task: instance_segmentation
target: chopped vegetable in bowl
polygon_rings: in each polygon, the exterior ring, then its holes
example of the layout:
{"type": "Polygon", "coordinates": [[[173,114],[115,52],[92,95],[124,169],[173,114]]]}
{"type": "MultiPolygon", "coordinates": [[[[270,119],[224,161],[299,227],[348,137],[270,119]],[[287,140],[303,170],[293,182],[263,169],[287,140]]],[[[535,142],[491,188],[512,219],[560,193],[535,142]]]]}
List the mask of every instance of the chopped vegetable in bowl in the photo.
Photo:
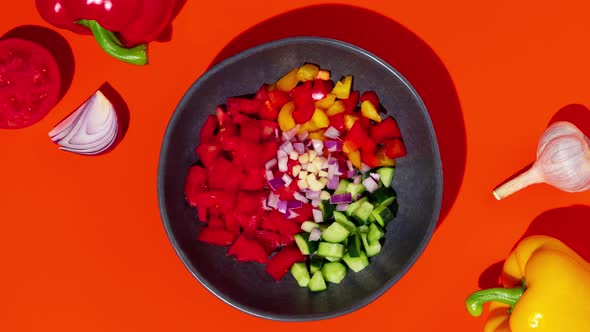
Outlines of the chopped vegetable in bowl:
{"type": "Polygon", "coordinates": [[[368,91],[361,94],[353,89],[353,75],[345,76],[334,84],[329,71],[308,63],[290,71],[273,84],[263,84],[252,97],[230,97],[207,118],[200,132],[200,143],[195,150],[200,162],[190,168],[184,187],[187,202],[197,209],[202,226],[197,237],[199,241],[229,247],[227,254],[242,262],[252,261],[266,265],[266,272],[278,281],[290,271],[301,287],[308,287],[310,291],[321,291],[327,288],[326,283],[340,283],[349,269],[357,273],[369,265],[369,259],[380,253],[386,224],[394,218],[397,210],[396,193],[392,186],[396,159],[404,156],[406,152],[399,128],[392,117],[381,118],[382,107],[376,92],[368,91]]]}

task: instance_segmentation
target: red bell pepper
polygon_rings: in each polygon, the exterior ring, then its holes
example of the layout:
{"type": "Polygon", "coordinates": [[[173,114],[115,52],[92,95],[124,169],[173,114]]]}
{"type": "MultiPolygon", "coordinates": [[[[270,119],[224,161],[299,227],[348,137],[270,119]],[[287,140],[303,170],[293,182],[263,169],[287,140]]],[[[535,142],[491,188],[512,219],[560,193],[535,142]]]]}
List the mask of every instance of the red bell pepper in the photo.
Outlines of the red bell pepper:
{"type": "Polygon", "coordinates": [[[359,92],[357,91],[351,91],[349,95],[349,98],[345,99],[342,99],[343,104],[345,109],[344,113],[349,113],[347,114],[353,113],[356,109],[358,105],[359,101],[359,92]]]}
{"type": "Polygon", "coordinates": [[[341,132],[345,130],[345,124],[344,117],[345,113],[339,113],[337,114],[329,117],[329,119],[330,125],[336,129],[341,132]]]}
{"type": "Polygon", "coordinates": [[[258,90],[254,97],[254,99],[259,101],[263,103],[267,101],[268,99],[268,93],[267,86],[266,84],[262,84],[258,90]]]}
{"type": "Polygon", "coordinates": [[[201,143],[208,142],[212,140],[213,140],[217,127],[218,121],[216,116],[214,115],[209,115],[203,125],[200,131],[200,141],[201,143]]]}
{"type": "Polygon", "coordinates": [[[260,101],[246,98],[231,97],[226,100],[227,112],[232,116],[239,113],[250,115],[254,115],[258,113],[262,107],[262,103],[260,101]]]}
{"type": "Polygon", "coordinates": [[[234,256],[237,261],[242,262],[246,262],[251,261],[265,264],[269,262],[268,257],[263,247],[259,243],[254,240],[249,239],[243,235],[239,235],[235,241],[228,250],[227,255],[230,256],[234,256]]]}
{"type": "Polygon", "coordinates": [[[392,159],[393,159],[405,156],[407,154],[405,146],[403,142],[399,139],[394,139],[392,140],[387,142],[384,146],[386,156],[392,159]]]}
{"type": "Polygon", "coordinates": [[[281,280],[283,276],[287,273],[294,263],[299,262],[304,262],[306,258],[300,251],[298,247],[295,246],[283,247],[277,254],[276,254],[271,258],[265,270],[270,275],[277,281],[281,280]]]}
{"type": "Polygon", "coordinates": [[[355,151],[355,149],[348,149],[351,147],[359,147],[369,152],[375,152],[377,147],[375,142],[369,137],[368,132],[361,124],[361,118],[354,123],[354,124],[350,130],[346,135],[344,141],[343,150],[344,152],[349,153],[348,151],[344,151],[346,149],[351,151],[355,151]],[[347,148],[347,144],[349,145],[347,148]]]}
{"type": "Polygon", "coordinates": [[[378,123],[371,128],[370,135],[377,144],[382,144],[393,139],[393,138],[397,138],[401,137],[401,133],[399,128],[395,120],[391,117],[386,117],[382,122],[378,123]]]}
{"type": "Polygon", "coordinates": [[[271,105],[273,104],[268,100],[266,101],[265,101],[258,114],[259,118],[265,120],[270,120],[274,121],[277,120],[278,114],[279,113],[277,109],[271,105]]]}
{"type": "Polygon", "coordinates": [[[208,183],[210,188],[216,190],[237,191],[240,185],[241,177],[241,172],[236,172],[236,167],[230,162],[223,157],[219,157],[214,161],[212,165],[209,169],[209,174],[208,183]]]}
{"type": "Polygon", "coordinates": [[[232,213],[225,213],[224,216],[224,220],[225,230],[233,234],[237,235],[241,234],[240,225],[238,221],[234,216],[232,213]]]}
{"type": "Polygon", "coordinates": [[[189,168],[189,170],[185,182],[184,190],[187,201],[189,205],[194,207],[198,205],[198,193],[207,190],[207,179],[208,175],[207,170],[200,166],[193,166],[189,168]]]}
{"type": "Polygon", "coordinates": [[[313,103],[314,101],[312,98],[312,81],[308,81],[294,88],[291,92],[291,96],[295,105],[301,107],[306,104],[313,103]]]}
{"type": "Polygon", "coordinates": [[[271,103],[272,107],[277,110],[281,108],[290,101],[291,101],[291,98],[288,92],[277,90],[271,90],[273,91],[268,91],[268,98],[271,103]]]}
{"type": "Polygon", "coordinates": [[[254,237],[256,241],[262,245],[268,255],[272,254],[276,249],[294,244],[294,240],[292,236],[285,235],[281,235],[271,231],[263,230],[256,230],[254,233],[254,237]]]}
{"type": "Polygon", "coordinates": [[[313,85],[311,91],[311,95],[312,99],[316,101],[320,100],[324,98],[329,94],[333,87],[333,85],[332,81],[326,80],[317,79],[313,81],[313,85]]]}
{"type": "Polygon", "coordinates": [[[199,231],[197,236],[197,240],[211,244],[222,246],[230,246],[235,239],[236,235],[222,229],[218,229],[206,227],[202,227],[199,231]]]}
{"type": "Polygon", "coordinates": [[[216,144],[205,143],[201,143],[195,150],[198,157],[201,162],[206,168],[210,168],[214,165],[221,150],[220,146],[216,144]]]}
{"type": "Polygon", "coordinates": [[[381,166],[381,162],[373,152],[362,149],[361,150],[361,159],[363,163],[370,167],[377,167],[381,166]]]}
{"type": "Polygon", "coordinates": [[[276,232],[283,235],[294,235],[301,232],[300,225],[293,221],[288,219],[281,213],[276,210],[273,210],[267,214],[266,214],[261,225],[262,229],[276,232]]]}
{"type": "Polygon", "coordinates": [[[255,238],[255,232],[259,229],[263,219],[261,214],[248,215],[240,213],[234,212],[233,216],[237,221],[243,231],[243,234],[251,238],[255,238]]]}
{"type": "Polygon", "coordinates": [[[292,114],[295,123],[299,124],[303,124],[307,122],[312,119],[313,116],[315,111],[315,106],[313,102],[309,102],[302,105],[303,106],[296,107],[292,114]]]}
{"type": "Polygon", "coordinates": [[[240,138],[245,141],[253,143],[259,143],[261,138],[261,133],[262,129],[260,121],[246,117],[240,124],[240,138]]]}
{"type": "Polygon", "coordinates": [[[250,215],[257,213],[258,211],[262,209],[263,200],[267,198],[268,194],[264,191],[248,192],[244,191],[240,191],[237,195],[237,204],[235,210],[238,214],[239,213],[250,215]]]}
{"type": "Polygon", "coordinates": [[[92,32],[100,46],[110,55],[120,60],[133,64],[142,65],[147,63],[146,44],[156,40],[166,31],[174,17],[179,1],[169,0],[120,0],[98,1],[64,0],[35,0],[38,11],[44,20],[57,27],[70,30],[77,33],[86,34],[92,32]]]}
{"type": "Polygon", "coordinates": [[[365,91],[360,97],[360,101],[361,103],[366,100],[369,100],[373,106],[374,106],[378,109],[380,109],[380,102],[378,96],[375,91],[365,91]]]}

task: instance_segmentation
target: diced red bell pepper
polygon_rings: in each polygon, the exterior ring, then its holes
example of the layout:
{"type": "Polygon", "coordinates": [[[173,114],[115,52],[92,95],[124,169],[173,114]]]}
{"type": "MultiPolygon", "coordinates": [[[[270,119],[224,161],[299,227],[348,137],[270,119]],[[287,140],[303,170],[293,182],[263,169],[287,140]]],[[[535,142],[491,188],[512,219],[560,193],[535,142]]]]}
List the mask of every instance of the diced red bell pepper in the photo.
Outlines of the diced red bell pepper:
{"type": "Polygon", "coordinates": [[[216,190],[236,191],[239,188],[241,180],[241,172],[236,172],[236,167],[230,162],[223,157],[219,157],[209,169],[209,174],[208,183],[210,188],[216,190]]]}
{"type": "Polygon", "coordinates": [[[294,209],[293,212],[295,212],[299,215],[291,220],[301,223],[308,221],[314,220],[313,213],[313,206],[310,204],[306,204],[304,203],[301,208],[297,209],[294,209]]]}
{"type": "Polygon", "coordinates": [[[217,107],[216,110],[216,114],[219,126],[221,127],[225,125],[230,121],[230,117],[228,113],[220,107],[217,107]]]}
{"type": "Polygon", "coordinates": [[[245,114],[239,113],[234,113],[232,114],[231,115],[231,121],[235,124],[239,125],[240,126],[246,125],[248,122],[248,121],[252,119],[251,117],[245,114]]]}
{"type": "Polygon", "coordinates": [[[400,138],[401,134],[400,130],[395,120],[391,117],[386,117],[382,122],[378,123],[371,128],[370,134],[374,141],[378,144],[382,144],[395,138],[400,138]]]}
{"type": "Polygon", "coordinates": [[[291,92],[291,96],[296,107],[302,107],[307,104],[312,104],[315,102],[312,98],[312,81],[306,81],[306,82],[294,88],[291,92]]]}
{"type": "Polygon", "coordinates": [[[264,190],[267,181],[264,177],[264,170],[260,168],[253,168],[249,169],[243,169],[242,174],[241,181],[239,189],[247,191],[255,191],[264,190]]]}
{"type": "Polygon", "coordinates": [[[198,205],[198,193],[204,191],[208,190],[207,181],[208,173],[206,169],[200,166],[193,166],[189,168],[187,176],[185,181],[184,190],[187,201],[189,205],[194,207],[198,205]]]}
{"type": "Polygon", "coordinates": [[[197,240],[211,244],[215,245],[224,246],[230,246],[235,239],[236,235],[222,229],[213,229],[206,227],[201,227],[199,231],[197,236],[197,240]]]}
{"type": "Polygon", "coordinates": [[[262,165],[268,161],[275,157],[278,149],[278,144],[276,140],[275,140],[260,144],[260,156],[262,164],[262,165]]]}
{"type": "Polygon", "coordinates": [[[261,210],[263,205],[263,201],[267,198],[268,194],[264,191],[240,191],[237,195],[237,200],[235,210],[237,213],[248,214],[254,214],[261,210]]]}
{"type": "Polygon", "coordinates": [[[218,121],[216,116],[214,115],[209,115],[205,121],[200,131],[200,143],[204,143],[209,142],[213,140],[217,127],[218,121]]]}
{"type": "Polygon", "coordinates": [[[213,216],[210,216],[207,222],[208,228],[213,229],[220,229],[225,230],[226,228],[226,226],[224,220],[220,218],[221,217],[214,215],[216,216],[211,215],[213,216]]]}
{"type": "Polygon", "coordinates": [[[235,212],[234,211],[233,216],[237,221],[243,231],[243,234],[251,238],[255,238],[255,232],[259,229],[263,219],[261,214],[257,213],[253,215],[247,215],[235,212]]]}
{"type": "Polygon", "coordinates": [[[208,218],[208,212],[209,208],[205,207],[197,207],[198,217],[198,219],[202,222],[207,222],[208,218]]]}
{"type": "Polygon", "coordinates": [[[385,143],[384,147],[386,156],[392,159],[393,159],[405,156],[407,154],[406,150],[405,145],[402,140],[398,139],[394,139],[385,143]]]}
{"type": "Polygon", "coordinates": [[[294,198],[294,193],[299,191],[299,188],[296,182],[298,181],[293,181],[288,185],[290,186],[283,186],[278,189],[275,193],[275,194],[279,195],[279,199],[282,200],[286,201],[293,200],[294,198]]]}
{"type": "Polygon", "coordinates": [[[356,122],[360,124],[360,126],[364,129],[366,134],[369,135],[370,130],[372,126],[371,120],[369,118],[362,116],[364,117],[360,117],[356,122]]]}
{"type": "Polygon", "coordinates": [[[311,120],[315,111],[315,104],[312,102],[310,102],[297,107],[296,108],[293,112],[292,115],[295,122],[295,123],[299,124],[303,124],[311,120]]]}
{"type": "Polygon", "coordinates": [[[196,154],[203,165],[207,168],[212,167],[216,161],[221,151],[221,147],[218,144],[202,143],[195,149],[196,154]]]}
{"type": "Polygon", "coordinates": [[[259,101],[245,98],[233,97],[229,97],[226,102],[227,108],[227,112],[232,115],[239,113],[253,115],[258,114],[263,103],[259,101]]]}
{"type": "Polygon", "coordinates": [[[197,197],[198,207],[204,207],[211,208],[223,211],[233,211],[234,207],[236,203],[236,192],[213,190],[208,191],[203,191],[198,193],[197,197]]]}
{"type": "Polygon", "coordinates": [[[330,125],[341,132],[343,132],[345,130],[344,113],[339,113],[337,114],[329,117],[329,119],[330,125]]]}
{"type": "Polygon", "coordinates": [[[259,143],[261,138],[261,129],[262,131],[261,125],[259,121],[254,119],[249,118],[243,120],[240,125],[240,138],[245,141],[255,143],[259,143]]]}
{"type": "Polygon", "coordinates": [[[275,132],[278,128],[278,123],[275,121],[261,120],[259,121],[261,129],[260,134],[263,140],[264,139],[272,137],[274,140],[275,138],[275,132]]]}
{"type": "Polygon", "coordinates": [[[375,105],[375,108],[380,109],[379,105],[381,104],[377,95],[374,91],[365,91],[360,97],[360,101],[361,103],[366,100],[369,100],[374,107],[375,105]]]}
{"type": "Polygon", "coordinates": [[[278,110],[281,108],[290,101],[291,101],[291,98],[288,92],[277,90],[271,90],[273,91],[268,91],[268,98],[272,105],[274,109],[278,110]]]}
{"type": "Polygon", "coordinates": [[[240,140],[236,148],[230,151],[231,157],[232,155],[232,160],[235,165],[243,166],[245,168],[251,168],[262,167],[266,161],[263,159],[265,151],[263,145],[246,141],[240,140]]]}
{"type": "Polygon", "coordinates": [[[361,150],[361,159],[363,163],[370,167],[379,167],[381,164],[380,160],[379,160],[373,152],[362,149],[361,150]]]}
{"type": "Polygon", "coordinates": [[[270,261],[266,267],[266,272],[277,281],[281,280],[283,276],[287,273],[294,263],[299,262],[304,262],[306,258],[300,251],[298,247],[295,246],[283,247],[277,254],[275,254],[270,260],[270,261]]]}
{"type": "Polygon", "coordinates": [[[287,246],[294,244],[294,240],[292,236],[285,235],[281,235],[271,231],[263,230],[256,230],[254,233],[254,237],[256,241],[262,245],[268,255],[274,252],[277,248],[287,246]]]}
{"type": "Polygon", "coordinates": [[[233,213],[224,213],[224,217],[225,229],[229,232],[238,235],[241,233],[240,226],[237,219],[233,217],[233,213]]]}
{"type": "Polygon", "coordinates": [[[258,115],[260,119],[276,121],[279,113],[277,109],[273,107],[271,102],[268,99],[263,105],[258,114],[258,115]]]}
{"type": "Polygon", "coordinates": [[[268,256],[263,248],[257,241],[249,239],[243,235],[239,235],[233,244],[228,250],[227,255],[230,256],[234,256],[237,261],[241,262],[245,262],[252,261],[265,264],[269,262],[268,256]]]}
{"type": "Polygon", "coordinates": [[[322,79],[317,79],[313,81],[313,85],[311,91],[311,96],[314,101],[318,101],[324,98],[329,94],[333,87],[330,87],[330,85],[331,81],[321,80],[322,79]]]}
{"type": "Polygon", "coordinates": [[[359,92],[357,91],[351,91],[349,98],[345,99],[342,99],[343,104],[345,109],[344,113],[348,113],[349,114],[354,112],[358,106],[359,100],[359,92]]]}
{"type": "Polygon", "coordinates": [[[344,153],[348,154],[357,150],[360,148],[360,145],[355,141],[351,139],[345,139],[343,143],[342,150],[344,153]]]}
{"type": "Polygon", "coordinates": [[[261,227],[262,229],[276,232],[283,235],[294,235],[301,232],[300,225],[293,221],[286,218],[283,214],[276,210],[272,210],[272,211],[265,215],[262,222],[261,227]]]}
{"type": "Polygon", "coordinates": [[[373,139],[367,136],[367,137],[361,146],[361,149],[365,150],[368,152],[374,153],[377,149],[377,146],[373,139]]]}
{"type": "MultiPolygon", "coordinates": [[[[354,142],[358,146],[368,151],[373,152],[376,150],[376,145],[374,141],[369,137],[368,132],[361,124],[360,118],[352,127],[345,137],[343,150],[348,141],[354,142]]],[[[349,152],[344,151],[348,154],[349,152]]],[[[354,149],[351,150],[354,151],[354,149]]]]}
{"type": "Polygon", "coordinates": [[[267,85],[266,84],[262,84],[255,95],[254,99],[263,103],[267,101],[268,99],[267,85]]]}

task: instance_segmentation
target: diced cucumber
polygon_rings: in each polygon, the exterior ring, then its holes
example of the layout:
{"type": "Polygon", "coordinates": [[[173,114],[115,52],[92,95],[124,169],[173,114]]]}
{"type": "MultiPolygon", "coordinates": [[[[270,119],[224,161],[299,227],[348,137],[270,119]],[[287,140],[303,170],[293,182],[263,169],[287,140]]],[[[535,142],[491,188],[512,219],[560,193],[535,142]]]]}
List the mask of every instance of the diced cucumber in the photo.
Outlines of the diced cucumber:
{"type": "Polygon", "coordinates": [[[325,259],[330,262],[337,262],[342,260],[342,258],[340,257],[326,257],[325,259]]]}
{"type": "Polygon", "coordinates": [[[301,229],[306,232],[309,233],[313,230],[313,228],[321,228],[319,224],[311,221],[306,221],[301,224],[301,229]]]}
{"type": "Polygon", "coordinates": [[[347,191],[346,190],[348,186],[350,183],[348,180],[344,179],[340,180],[340,181],[338,186],[334,193],[335,195],[342,194],[346,193],[347,191]]]}
{"type": "Polygon", "coordinates": [[[380,253],[382,247],[379,241],[370,244],[368,241],[366,233],[362,233],[361,236],[364,248],[366,253],[368,257],[372,257],[375,256],[380,253]]]}
{"type": "Polygon", "coordinates": [[[325,280],[332,283],[339,284],[346,275],[346,267],[342,263],[338,262],[331,262],[324,264],[321,270],[323,276],[325,280]]]}
{"type": "Polygon", "coordinates": [[[322,291],[327,289],[326,283],[325,282],[321,271],[318,271],[314,273],[309,282],[308,285],[309,290],[315,292],[322,291]]]}
{"type": "Polygon", "coordinates": [[[334,213],[333,213],[335,221],[345,227],[348,231],[352,233],[356,230],[356,228],[355,224],[348,219],[344,213],[338,211],[334,211],[334,213]]]}
{"type": "Polygon", "coordinates": [[[320,270],[323,265],[324,260],[323,257],[322,257],[318,255],[314,255],[310,260],[310,273],[313,274],[318,271],[320,271],[320,270]]]}
{"type": "Polygon", "coordinates": [[[372,215],[375,219],[375,220],[381,227],[385,227],[389,221],[391,221],[394,217],[393,213],[391,211],[388,207],[381,205],[379,206],[373,210],[372,215]]]}
{"type": "Polygon", "coordinates": [[[384,232],[379,225],[372,223],[369,227],[369,231],[367,235],[367,239],[369,244],[373,244],[374,242],[378,242],[380,239],[384,237],[384,232]]]}
{"type": "Polygon", "coordinates": [[[318,245],[318,241],[309,241],[309,233],[300,233],[293,236],[295,242],[303,255],[309,255],[317,251],[318,245]]]}
{"type": "Polygon", "coordinates": [[[374,207],[372,204],[367,201],[361,204],[352,214],[353,218],[360,224],[366,224],[364,225],[370,224],[369,217],[373,211],[374,207]]]}
{"type": "Polygon", "coordinates": [[[355,272],[358,272],[362,270],[369,265],[369,263],[367,255],[362,251],[360,251],[360,256],[358,257],[351,257],[348,252],[343,258],[343,261],[346,263],[349,268],[355,272]]]}
{"type": "Polygon", "coordinates": [[[310,280],[310,275],[304,262],[297,262],[292,265],[291,269],[291,273],[296,280],[300,287],[307,287],[310,280]]]}
{"type": "Polygon", "coordinates": [[[350,233],[347,228],[346,228],[339,223],[334,222],[324,231],[322,233],[322,237],[325,241],[333,243],[338,243],[342,242],[347,238],[350,233]]]}
{"type": "Polygon", "coordinates": [[[389,206],[393,201],[397,195],[396,191],[393,189],[394,188],[381,186],[375,191],[369,195],[369,198],[372,203],[376,206],[382,205],[389,206]]]}
{"type": "Polygon", "coordinates": [[[382,167],[377,170],[377,172],[380,176],[380,182],[386,187],[391,187],[395,170],[395,168],[393,167],[382,167]]]}
{"type": "Polygon", "coordinates": [[[357,227],[357,231],[360,233],[368,233],[369,231],[369,226],[367,225],[362,225],[357,227]]]}
{"type": "Polygon", "coordinates": [[[335,210],[335,205],[331,204],[329,200],[323,200],[319,206],[319,207],[322,212],[324,221],[330,220],[333,218],[333,214],[335,210]]]}
{"type": "Polygon", "coordinates": [[[381,203],[380,206],[383,206],[388,207],[393,204],[396,199],[396,197],[390,197],[388,198],[381,203]]]}
{"type": "Polygon", "coordinates": [[[347,209],[346,211],[346,215],[350,217],[355,210],[363,203],[368,201],[368,197],[365,196],[358,200],[351,203],[347,209]]]}
{"type": "Polygon", "coordinates": [[[334,257],[338,258],[343,257],[345,248],[343,244],[337,243],[321,242],[320,241],[319,246],[317,251],[318,255],[325,257],[334,257]]]}
{"type": "Polygon", "coordinates": [[[356,232],[354,232],[349,238],[348,244],[347,247],[347,252],[350,256],[351,257],[358,257],[360,256],[361,248],[361,240],[360,235],[356,232]]]}
{"type": "Polygon", "coordinates": [[[350,183],[347,188],[346,191],[350,193],[351,193],[352,197],[354,197],[361,194],[365,192],[366,188],[365,187],[362,183],[354,184],[356,183],[350,183]]]}

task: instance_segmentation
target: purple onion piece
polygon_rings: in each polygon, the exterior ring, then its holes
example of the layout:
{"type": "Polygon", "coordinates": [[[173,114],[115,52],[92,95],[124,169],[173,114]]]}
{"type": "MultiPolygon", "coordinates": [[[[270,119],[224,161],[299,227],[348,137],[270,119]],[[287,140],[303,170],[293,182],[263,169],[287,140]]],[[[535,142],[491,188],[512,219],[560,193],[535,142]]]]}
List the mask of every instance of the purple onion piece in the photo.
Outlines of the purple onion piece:
{"type": "Polygon", "coordinates": [[[279,195],[275,195],[275,194],[271,192],[268,197],[266,203],[268,207],[272,208],[277,209],[279,200],[280,200],[279,195]]]}
{"type": "Polygon", "coordinates": [[[330,178],[328,183],[327,186],[328,189],[334,190],[338,188],[340,180],[339,177],[335,176],[331,178],[330,178]]]}
{"type": "Polygon", "coordinates": [[[380,174],[378,173],[370,173],[370,175],[374,180],[378,182],[380,179],[380,174]]]}
{"type": "Polygon", "coordinates": [[[281,178],[274,178],[270,180],[269,179],[269,184],[273,190],[274,191],[275,191],[286,184],[285,183],[281,178]]]}
{"type": "Polygon", "coordinates": [[[362,181],[362,183],[365,187],[367,191],[371,193],[375,191],[379,188],[378,183],[371,177],[369,177],[362,181]]]}
{"type": "Polygon", "coordinates": [[[320,197],[321,193],[321,192],[311,190],[306,193],[306,198],[311,199],[318,199],[320,197]]]}
{"type": "Polygon", "coordinates": [[[286,211],[285,215],[287,219],[292,219],[297,218],[300,214],[291,210],[287,210],[287,213],[286,211]]]}
{"type": "Polygon", "coordinates": [[[311,205],[315,208],[319,207],[321,203],[321,200],[319,199],[314,199],[311,201],[311,205]]]}
{"type": "Polygon", "coordinates": [[[314,219],[315,222],[318,223],[322,223],[324,221],[323,216],[323,215],[322,211],[317,209],[313,209],[312,212],[314,219]]]}
{"type": "Polygon", "coordinates": [[[279,201],[277,205],[277,210],[282,213],[286,213],[287,211],[287,205],[288,205],[287,201],[279,201]]]}
{"type": "Polygon", "coordinates": [[[347,178],[353,178],[357,173],[357,171],[355,170],[351,170],[347,172],[347,178]]]}
{"type": "Polygon", "coordinates": [[[298,209],[302,207],[303,205],[304,204],[300,201],[296,200],[292,200],[287,202],[287,209],[298,209]]]}
{"type": "Polygon", "coordinates": [[[370,169],[371,171],[371,167],[370,167],[364,163],[361,163],[361,172],[364,173],[369,171],[370,169]]]}
{"type": "Polygon", "coordinates": [[[294,150],[293,144],[290,141],[286,141],[278,148],[282,150],[286,153],[289,154],[294,150]]]}
{"type": "Polygon", "coordinates": [[[337,204],[336,207],[336,211],[338,211],[342,212],[347,210],[350,204],[348,203],[340,203],[342,204],[337,204]]]}
{"type": "Polygon", "coordinates": [[[334,139],[339,137],[340,136],[340,132],[335,128],[331,126],[330,126],[325,130],[324,135],[326,137],[334,139]]]}
{"type": "Polygon", "coordinates": [[[311,232],[310,233],[308,240],[311,241],[319,241],[321,237],[322,233],[322,231],[321,230],[317,228],[313,228],[311,232]]]}
{"type": "Polygon", "coordinates": [[[268,170],[272,169],[273,168],[277,165],[278,162],[276,158],[273,158],[265,163],[265,169],[268,170]]]}
{"type": "Polygon", "coordinates": [[[343,193],[345,194],[332,195],[330,199],[330,204],[334,204],[351,203],[352,201],[352,197],[351,193],[343,193]]]}
{"type": "Polygon", "coordinates": [[[306,153],[305,152],[305,146],[304,144],[300,142],[297,142],[293,144],[294,149],[300,154],[306,153]]]}
{"type": "Polygon", "coordinates": [[[289,186],[292,182],[293,180],[289,175],[285,173],[281,178],[285,183],[285,186],[289,186]]]}
{"type": "Polygon", "coordinates": [[[309,201],[308,199],[299,192],[295,192],[293,195],[295,199],[299,201],[304,203],[308,203],[309,201]]]}

